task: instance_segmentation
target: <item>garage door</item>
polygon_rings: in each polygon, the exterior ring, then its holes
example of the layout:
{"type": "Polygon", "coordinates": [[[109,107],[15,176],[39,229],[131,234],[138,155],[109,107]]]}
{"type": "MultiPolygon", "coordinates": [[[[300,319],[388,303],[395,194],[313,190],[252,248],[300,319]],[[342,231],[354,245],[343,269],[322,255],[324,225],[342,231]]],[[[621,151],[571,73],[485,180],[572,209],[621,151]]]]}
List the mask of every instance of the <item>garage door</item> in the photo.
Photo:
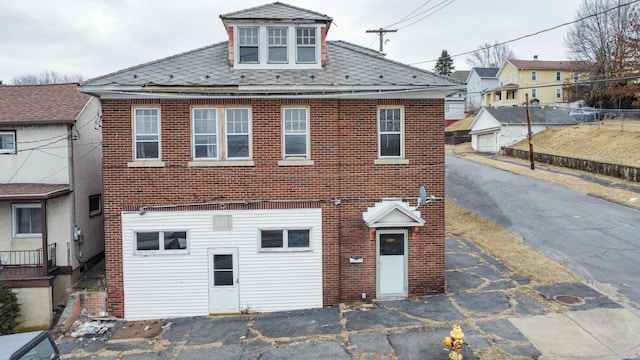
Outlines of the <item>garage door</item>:
{"type": "Polygon", "coordinates": [[[495,135],[496,134],[492,133],[491,134],[487,134],[481,135],[478,136],[478,151],[481,152],[496,152],[497,150],[495,144],[495,135]]]}

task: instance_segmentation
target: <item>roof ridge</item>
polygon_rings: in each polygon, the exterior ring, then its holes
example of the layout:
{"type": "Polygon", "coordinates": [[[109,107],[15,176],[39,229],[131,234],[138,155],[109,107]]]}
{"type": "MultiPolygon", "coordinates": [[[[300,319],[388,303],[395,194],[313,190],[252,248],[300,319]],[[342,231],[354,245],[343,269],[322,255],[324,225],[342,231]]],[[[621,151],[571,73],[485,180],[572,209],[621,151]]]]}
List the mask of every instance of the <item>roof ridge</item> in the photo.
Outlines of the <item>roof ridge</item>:
{"type": "Polygon", "coordinates": [[[303,8],[288,4],[278,1],[275,2],[261,5],[245,9],[239,10],[229,13],[225,14],[221,14],[219,17],[223,19],[245,12],[257,10],[269,7],[269,6],[278,5],[284,6],[296,10],[310,13],[319,16],[328,18],[329,20],[333,20],[333,18],[325,14],[319,13],[319,12],[303,8]]]}
{"type": "Polygon", "coordinates": [[[223,45],[228,43],[228,40],[190,50],[176,54],[166,57],[154,60],[139,64],[123,69],[116,71],[97,77],[85,80],[80,84],[82,85],[100,80],[107,77],[133,70],[146,66],[155,64],[175,58],[189,54],[212,48],[223,45]]]}
{"type": "Polygon", "coordinates": [[[368,48],[342,40],[333,40],[331,41],[327,41],[327,43],[344,48],[348,50],[355,51],[364,55],[398,65],[413,69],[439,78],[445,80],[462,85],[464,85],[464,82],[451,77],[435,73],[431,71],[406,64],[390,59],[385,56],[381,56],[372,54],[372,50],[368,48]],[[338,43],[347,44],[350,46],[345,46],[338,43]],[[361,49],[368,49],[368,51],[359,50],[361,49]],[[359,49],[355,49],[352,46],[353,46],[359,49]]]}

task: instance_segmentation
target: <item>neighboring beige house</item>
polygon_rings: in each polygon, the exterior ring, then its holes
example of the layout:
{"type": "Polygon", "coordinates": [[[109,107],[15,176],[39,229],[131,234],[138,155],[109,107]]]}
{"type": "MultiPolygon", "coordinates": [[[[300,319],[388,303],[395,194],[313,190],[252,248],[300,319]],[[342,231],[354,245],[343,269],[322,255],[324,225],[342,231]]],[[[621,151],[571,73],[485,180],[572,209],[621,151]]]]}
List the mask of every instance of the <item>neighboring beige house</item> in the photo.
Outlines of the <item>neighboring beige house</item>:
{"type": "Polygon", "coordinates": [[[52,325],[54,305],[66,302],[67,290],[92,259],[104,252],[104,239],[102,210],[101,131],[101,105],[97,98],[78,92],[78,84],[57,84],[53,85],[0,86],[0,280],[9,282],[18,296],[22,317],[20,327],[24,329],[48,328],[52,325]]]}
{"type": "Polygon", "coordinates": [[[521,105],[525,103],[527,94],[531,104],[562,106],[569,108],[575,99],[572,93],[576,88],[578,82],[587,80],[588,74],[585,62],[579,61],[540,61],[535,56],[533,60],[518,60],[512,59],[506,60],[496,75],[499,85],[484,92],[483,101],[483,106],[521,105]]]}

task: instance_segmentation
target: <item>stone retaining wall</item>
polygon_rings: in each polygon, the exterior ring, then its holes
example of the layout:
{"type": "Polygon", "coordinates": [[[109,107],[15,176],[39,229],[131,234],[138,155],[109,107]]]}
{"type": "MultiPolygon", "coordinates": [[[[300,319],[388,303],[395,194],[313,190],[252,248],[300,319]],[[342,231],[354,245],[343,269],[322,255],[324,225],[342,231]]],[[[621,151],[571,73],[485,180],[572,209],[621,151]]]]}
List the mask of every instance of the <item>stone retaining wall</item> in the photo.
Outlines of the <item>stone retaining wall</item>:
{"type": "MultiPolygon", "coordinates": [[[[634,182],[640,182],[640,168],[630,166],[600,162],[576,158],[534,152],[534,161],[536,162],[585,171],[599,174],[623,179],[634,182]]],[[[502,152],[504,155],[516,158],[529,159],[529,151],[503,147],[502,152]]]]}

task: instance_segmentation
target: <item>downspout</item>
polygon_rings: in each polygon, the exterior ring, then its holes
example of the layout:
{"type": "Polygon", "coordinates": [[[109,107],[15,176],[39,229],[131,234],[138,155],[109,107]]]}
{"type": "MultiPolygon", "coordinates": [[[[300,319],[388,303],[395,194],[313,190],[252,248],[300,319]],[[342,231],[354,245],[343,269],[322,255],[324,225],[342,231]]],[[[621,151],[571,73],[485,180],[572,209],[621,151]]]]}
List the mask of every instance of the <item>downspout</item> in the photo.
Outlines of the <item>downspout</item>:
{"type": "Polygon", "coordinates": [[[45,275],[48,275],[49,271],[48,260],[48,242],[47,219],[47,199],[42,199],[41,202],[41,215],[42,237],[42,244],[43,248],[42,252],[43,260],[43,270],[45,275]]]}

